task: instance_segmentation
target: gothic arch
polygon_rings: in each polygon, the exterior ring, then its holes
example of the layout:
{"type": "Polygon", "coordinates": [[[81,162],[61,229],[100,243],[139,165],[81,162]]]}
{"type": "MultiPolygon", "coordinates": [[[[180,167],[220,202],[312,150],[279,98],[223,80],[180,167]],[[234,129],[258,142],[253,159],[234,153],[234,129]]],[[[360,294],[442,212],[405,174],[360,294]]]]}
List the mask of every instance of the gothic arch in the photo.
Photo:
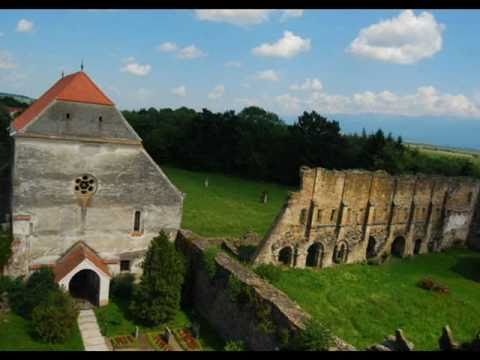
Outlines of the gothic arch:
{"type": "Polygon", "coordinates": [[[405,248],[406,242],[404,237],[403,236],[399,236],[397,237],[396,237],[392,244],[391,249],[391,254],[394,256],[399,257],[403,257],[405,253],[405,248]]]}
{"type": "Polygon", "coordinates": [[[324,252],[324,245],[318,242],[315,242],[308,247],[307,252],[306,261],[305,265],[308,267],[322,267],[322,263],[324,252]]]}
{"type": "Polygon", "coordinates": [[[348,257],[348,253],[349,249],[348,248],[348,244],[344,241],[338,243],[335,247],[333,255],[333,262],[338,264],[347,262],[348,257]]]}
{"type": "Polygon", "coordinates": [[[279,251],[278,258],[278,262],[288,266],[292,266],[293,260],[293,248],[290,246],[285,246],[279,251]]]}

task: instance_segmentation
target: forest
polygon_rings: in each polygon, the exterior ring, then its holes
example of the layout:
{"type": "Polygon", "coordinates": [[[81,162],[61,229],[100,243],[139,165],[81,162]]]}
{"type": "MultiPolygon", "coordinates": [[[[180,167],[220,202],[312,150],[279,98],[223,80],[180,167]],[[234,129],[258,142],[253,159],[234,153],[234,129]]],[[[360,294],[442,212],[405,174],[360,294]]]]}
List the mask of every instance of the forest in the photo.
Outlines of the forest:
{"type": "Polygon", "coordinates": [[[319,166],[331,169],[353,169],[384,170],[392,174],[440,174],[450,176],[480,176],[480,171],[470,159],[458,157],[434,156],[406,146],[400,137],[395,138],[390,134],[386,134],[380,129],[373,133],[368,134],[364,131],[360,134],[343,134],[338,122],[327,118],[314,111],[301,114],[293,124],[287,124],[276,114],[257,107],[246,107],[241,112],[228,111],[221,113],[215,113],[205,109],[200,112],[184,107],[175,110],[167,108],[157,110],[152,108],[135,111],[123,111],[123,115],[142,138],[146,149],[160,165],[166,164],[190,170],[215,172],[257,180],[269,181],[291,186],[299,185],[299,168],[303,165],[312,167],[319,166]]]}

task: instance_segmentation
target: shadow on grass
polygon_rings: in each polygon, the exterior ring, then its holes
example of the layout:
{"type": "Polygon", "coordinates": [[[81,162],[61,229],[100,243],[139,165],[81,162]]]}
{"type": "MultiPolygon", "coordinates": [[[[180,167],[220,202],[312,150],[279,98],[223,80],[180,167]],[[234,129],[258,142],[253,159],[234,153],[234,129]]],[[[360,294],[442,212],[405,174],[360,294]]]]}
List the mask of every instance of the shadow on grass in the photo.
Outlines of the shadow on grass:
{"type": "Polygon", "coordinates": [[[469,280],[480,282],[480,259],[472,256],[462,256],[458,257],[458,260],[455,265],[451,269],[452,271],[460,275],[469,280]]]}

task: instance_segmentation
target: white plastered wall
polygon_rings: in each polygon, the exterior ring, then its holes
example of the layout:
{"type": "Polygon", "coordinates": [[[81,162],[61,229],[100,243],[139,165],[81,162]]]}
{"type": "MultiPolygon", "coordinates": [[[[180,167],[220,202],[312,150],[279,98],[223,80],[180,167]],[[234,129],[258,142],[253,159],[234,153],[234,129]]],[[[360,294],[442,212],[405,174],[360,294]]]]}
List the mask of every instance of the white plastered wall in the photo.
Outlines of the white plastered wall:
{"type": "Polygon", "coordinates": [[[79,264],[63,278],[57,283],[66,291],[68,291],[69,287],[70,280],[79,272],[83,270],[91,270],[97,274],[100,278],[99,301],[99,306],[103,306],[108,304],[109,292],[110,276],[106,274],[92,263],[89,259],[85,259],[79,264]]]}

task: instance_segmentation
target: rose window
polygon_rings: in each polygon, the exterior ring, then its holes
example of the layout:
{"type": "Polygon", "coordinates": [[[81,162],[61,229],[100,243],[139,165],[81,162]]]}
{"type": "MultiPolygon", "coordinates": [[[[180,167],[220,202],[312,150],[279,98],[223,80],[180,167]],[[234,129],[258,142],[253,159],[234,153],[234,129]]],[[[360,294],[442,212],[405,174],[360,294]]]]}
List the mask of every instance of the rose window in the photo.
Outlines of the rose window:
{"type": "Polygon", "coordinates": [[[93,176],[86,174],[76,178],[75,183],[75,191],[77,194],[86,195],[90,195],[94,194],[97,188],[97,182],[95,178],[93,176]]]}

